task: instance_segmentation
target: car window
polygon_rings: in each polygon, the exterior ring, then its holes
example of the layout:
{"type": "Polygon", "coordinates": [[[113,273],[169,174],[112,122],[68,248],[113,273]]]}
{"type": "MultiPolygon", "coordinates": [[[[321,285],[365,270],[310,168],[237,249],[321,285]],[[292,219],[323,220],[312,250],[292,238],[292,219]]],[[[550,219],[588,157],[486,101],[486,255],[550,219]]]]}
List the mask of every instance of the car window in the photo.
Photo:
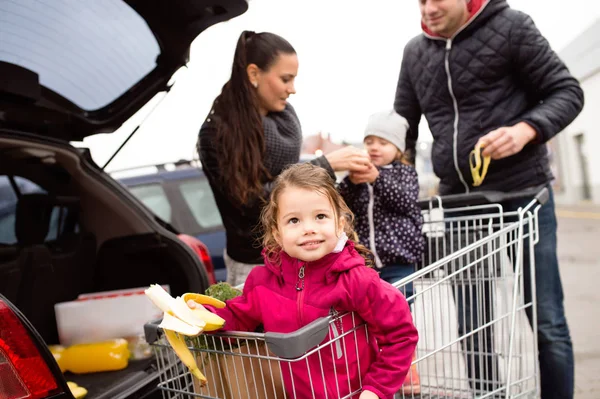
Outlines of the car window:
{"type": "Polygon", "coordinates": [[[181,183],[179,187],[180,191],[192,213],[198,225],[205,229],[209,229],[222,226],[222,220],[212,193],[211,189],[207,180],[194,180],[181,183]]]}
{"type": "Polygon", "coordinates": [[[160,48],[146,21],[123,0],[83,1],[55,1],[19,0],[4,2],[0,5],[1,22],[0,27],[0,60],[24,67],[38,74],[40,83],[86,110],[96,110],[109,104],[137,83],[155,67],[160,48]]]}
{"type": "Polygon", "coordinates": [[[9,213],[1,215],[0,218],[0,243],[5,244],[11,245],[16,244],[15,225],[15,215],[14,211],[9,213]]]}
{"type": "Polygon", "coordinates": [[[149,184],[147,185],[141,185],[129,187],[130,192],[146,205],[150,210],[163,220],[171,224],[171,206],[167,196],[163,188],[160,184],[149,184]]]}
{"type": "MultiPolygon", "coordinates": [[[[14,245],[17,241],[15,231],[15,217],[18,198],[9,180],[8,176],[0,176],[0,243],[14,245]]],[[[19,177],[15,177],[15,182],[22,194],[39,193],[46,193],[41,187],[25,178],[19,177]]]]}

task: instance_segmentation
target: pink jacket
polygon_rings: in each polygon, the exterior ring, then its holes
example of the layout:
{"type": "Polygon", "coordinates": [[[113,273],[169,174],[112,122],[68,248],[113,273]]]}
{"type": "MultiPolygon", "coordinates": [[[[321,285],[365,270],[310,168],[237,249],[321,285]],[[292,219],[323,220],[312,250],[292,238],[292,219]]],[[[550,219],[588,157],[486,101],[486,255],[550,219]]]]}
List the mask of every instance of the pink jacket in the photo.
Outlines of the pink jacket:
{"type": "MultiPolygon", "coordinates": [[[[361,381],[364,390],[370,390],[383,399],[391,399],[401,386],[409,369],[418,338],[406,300],[398,290],[380,279],[376,271],[365,266],[364,260],[354,248],[350,241],[340,253],[332,253],[317,261],[306,263],[290,257],[282,251],[280,267],[266,260],[265,267],[254,267],[245,284],[243,295],[227,302],[225,309],[213,310],[226,320],[225,331],[253,331],[262,323],[265,331],[286,333],[293,332],[319,318],[330,315],[332,311],[341,313],[352,311],[368,325],[368,339],[363,329],[357,333],[358,349],[355,344],[355,334],[348,334],[335,349],[326,348],[310,356],[305,360],[293,363],[291,368],[283,363],[282,372],[285,386],[290,398],[342,398],[358,388],[361,381]],[[321,370],[321,364],[327,371],[323,380],[321,370]],[[300,278],[300,270],[304,266],[304,277],[300,278]],[[294,380],[295,395],[291,390],[294,380]],[[330,369],[334,363],[336,372],[330,369]]],[[[351,317],[344,317],[339,326],[345,332],[352,328],[351,317]]],[[[331,326],[329,337],[339,334],[331,326]]]]}

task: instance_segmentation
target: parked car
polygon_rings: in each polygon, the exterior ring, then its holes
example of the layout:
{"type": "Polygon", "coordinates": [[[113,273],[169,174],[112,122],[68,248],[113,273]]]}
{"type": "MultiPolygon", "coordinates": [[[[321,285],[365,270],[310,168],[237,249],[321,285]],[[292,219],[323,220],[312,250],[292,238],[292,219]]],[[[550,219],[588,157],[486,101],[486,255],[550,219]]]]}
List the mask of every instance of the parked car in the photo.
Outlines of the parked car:
{"type": "MultiPolygon", "coordinates": [[[[226,281],[227,274],[223,258],[223,253],[226,246],[226,233],[211,188],[199,161],[180,160],[173,163],[153,165],[147,165],[111,172],[112,176],[124,185],[156,215],[173,226],[180,231],[196,238],[206,245],[210,253],[216,281],[226,281]]],[[[299,162],[305,162],[315,158],[314,154],[302,154],[299,162]]]]}
{"type": "Polygon", "coordinates": [[[123,184],[154,213],[180,231],[196,238],[206,245],[210,254],[216,281],[226,281],[226,271],[223,258],[223,253],[226,244],[225,231],[210,185],[198,162],[184,161],[174,163],[146,166],[113,172],[112,176],[123,184]]]}
{"type": "Polygon", "coordinates": [[[83,293],[143,287],[153,283],[168,284],[174,296],[187,292],[201,292],[210,284],[196,240],[180,234],[173,226],[157,217],[138,199],[94,162],[89,151],[70,145],[94,134],[113,132],[157,94],[168,90],[172,75],[188,61],[191,42],[207,27],[243,14],[249,6],[245,0],[68,1],[0,0],[2,19],[0,29],[0,173],[8,182],[17,201],[13,212],[6,208],[7,241],[0,244],[0,369],[2,398],[73,399],[66,382],[71,380],[88,389],[88,399],[162,398],[156,387],[158,376],[152,359],[130,361],[129,367],[121,371],[82,375],[62,374],[47,346],[58,342],[54,307],[56,303],[73,300],[83,293]],[[18,181],[26,181],[38,190],[32,193],[22,189],[18,181]]]}

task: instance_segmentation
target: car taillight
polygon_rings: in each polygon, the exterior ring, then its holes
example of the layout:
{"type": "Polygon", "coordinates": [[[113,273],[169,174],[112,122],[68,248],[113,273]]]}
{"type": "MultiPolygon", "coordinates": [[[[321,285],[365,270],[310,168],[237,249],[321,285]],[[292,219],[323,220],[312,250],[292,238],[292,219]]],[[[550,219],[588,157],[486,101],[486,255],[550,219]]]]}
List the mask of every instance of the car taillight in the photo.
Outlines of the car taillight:
{"type": "Polygon", "coordinates": [[[40,399],[57,394],[61,391],[56,380],[26,329],[18,317],[7,304],[0,299],[0,399],[40,399]]]}
{"type": "Polygon", "coordinates": [[[203,245],[199,247],[200,256],[207,270],[208,275],[209,279],[209,282],[211,285],[216,283],[216,281],[214,273],[214,266],[212,262],[212,259],[208,250],[205,246],[203,246],[203,245]]]}
{"type": "Polygon", "coordinates": [[[205,267],[208,277],[210,285],[215,284],[216,280],[214,273],[214,266],[209,252],[206,246],[201,241],[194,237],[184,234],[179,234],[179,238],[185,243],[192,248],[199,257],[203,263],[205,267]]]}

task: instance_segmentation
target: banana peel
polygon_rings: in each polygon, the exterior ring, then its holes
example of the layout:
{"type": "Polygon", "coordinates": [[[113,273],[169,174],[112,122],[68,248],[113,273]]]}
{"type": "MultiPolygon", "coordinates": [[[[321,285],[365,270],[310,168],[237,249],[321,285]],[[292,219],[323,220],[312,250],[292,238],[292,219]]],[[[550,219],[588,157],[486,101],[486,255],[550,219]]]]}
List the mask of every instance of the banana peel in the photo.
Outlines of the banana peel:
{"type": "Polygon", "coordinates": [[[207,379],[198,368],[195,356],[191,352],[187,346],[184,336],[176,333],[177,332],[167,329],[163,329],[165,335],[169,343],[183,364],[187,366],[193,376],[197,378],[201,387],[206,385],[207,379]]]}
{"type": "MultiPolygon", "coordinates": [[[[154,284],[144,291],[153,304],[163,311],[165,315],[169,315],[174,317],[191,326],[197,327],[201,330],[195,332],[193,335],[198,335],[204,328],[206,323],[200,318],[198,314],[194,313],[181,297],[174,298],[159,285],[154,284]]],[[[169,328],[186,335],[189,333],[189,329],[178,330],[176,326],[169,328]]]]}
{"type": "Polygon", "coordinates": [[[223,327],[226,320],[206,309],[203,305],[209,305],[219,309],[226,307],[225,303],[217,299],[204,295],[192,293],[187,293],[180,297],[174,298],[159,285],[154,284],[144,291],[146,295],[160,309],[164,312],[163,319],[159,327],[163,329],[167,340],[179,358],[188,368],[193,376],[199,381],[201,386],[205,385],[207,380],[197,366],[196,359],[186,344],[184,336],[196,336],[205,331],[214,331],[223,327]],[[188,301],[193,301],[192,307],[188,306],[188,301]]]}
{"type": "Polygon", "coordinates": [[[491,160],[491,156],[484,156],[482,161],[481,151],[485,147],[481,143],[477,143],[474,149],[470,153],[469,158],[469,162],[472,176],[473,180],[473,186],[476,187],[480,186],[483,182],[486,176],[491,160]]]}
{"type": "Polygon", "coordinates": [[[154,284],[145,290],[145,294],[149,297],[156,306],[164,312],[163,321],[160,326],[162,328],[172,330],[188,336],[196,336],[205,331],[214,331],[223,327],[225,320],[219,316],[211,312],[204,308],[203,304],[211,305],[220,308],[224,307],[225,303],[205,295],[190,293],[185,294],[181,297],[174,298],[159,285],[154,284]],[[187,301],[192,300],[196,305],[193,309],[188,306],[187,301]]]}
{"type": "Polygon", "coordinates": [[[191,301],[195,302],[195,308],[191,309],[194,314],[205,322],[204,331],[215,331],[221,329],[225,322],[221,317],[205,309],[203,305],[208,305],[220,309],[224,308],[226,304],[218,299],[205,295],[193,293],[187,293],[182,296],[183,301],[187,304],[191,301]]]}
{"type": "Polygon", "coordinates": [[[219,309],[225,308],[226,304],[222,301],[218,299],[205,295],[194,293],[187,293],[182,296],[184,300],[187,304],[190,299],[197,303],[203,305],[209,305],[219,309]]]}
{"type": "Polygon", "coordinates": [[[188,336],[193,337],[197,336],[201,334],[203,330],[201,327],[189,324],[172,315],[168,313],[164,313],[162,322],[158,326],[164,330],[168,330],[175,331],[181,334],[188,336]]]}

